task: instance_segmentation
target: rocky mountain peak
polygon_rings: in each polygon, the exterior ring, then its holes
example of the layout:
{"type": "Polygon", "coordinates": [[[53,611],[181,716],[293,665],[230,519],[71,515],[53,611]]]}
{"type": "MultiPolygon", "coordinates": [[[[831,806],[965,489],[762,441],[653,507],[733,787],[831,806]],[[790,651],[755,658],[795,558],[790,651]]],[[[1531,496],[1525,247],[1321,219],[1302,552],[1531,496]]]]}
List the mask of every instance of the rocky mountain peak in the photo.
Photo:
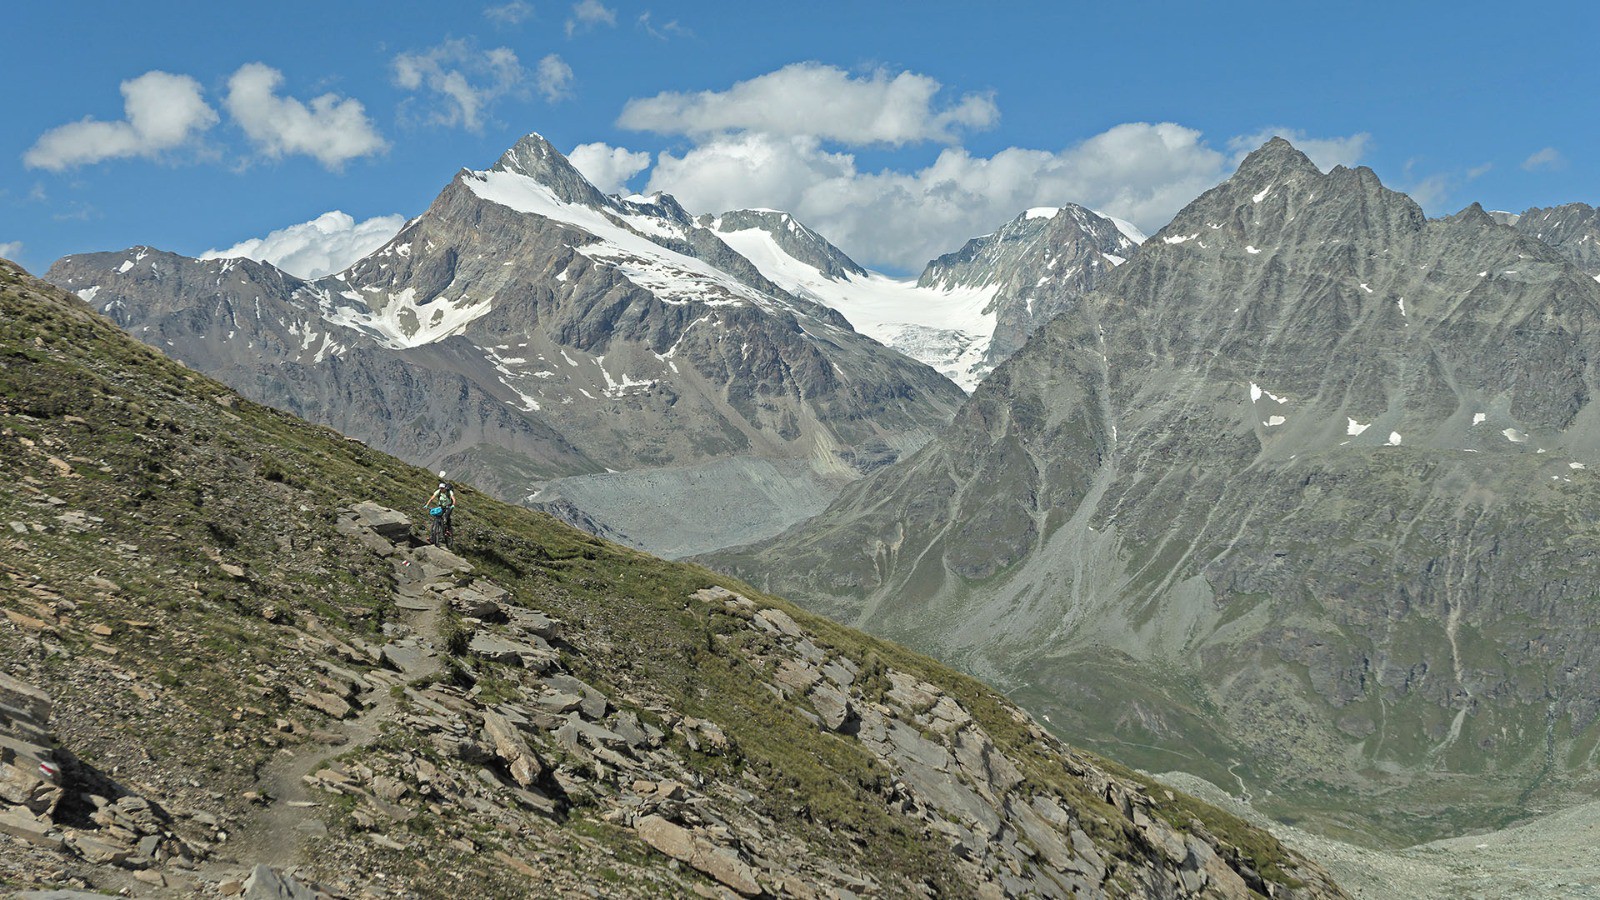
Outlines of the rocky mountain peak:
{"type": "Polygon", "coordinates": [[[1284,138],[1275,136],[1260,147],[1246,156],[1239,166],[1234,176],[1235,180],[1258,180],[1262,177],[1278,177],[1299,173],[1319,176],[1322,172],[1309,157],[1284,138]]]}
{"type": "Polygon", "coordinates": [[[920,288],[945,292],[965,292],[983,302],[983,315],[992,317],[992,338],[976,371],[987,371],[1017,350],[1040,325],[1067,310],[1140,247],[1112,220],[1073,203],[1058,207],[1041,207],[1025,211],[990,234],[971,239],[958,250],[931,260],[916,282],[920,288]]]}
{"type": "Polygon", "coordinates": [[[1475,225],[1481,227],[1488,227],[1502,224],[1477,202],[1473,203],[1452,216],[1448,217],[1449,221],[1467,225],[1475,225]]]}
{"type": "Polygon", "coordinates": [[[1591,276],[1600,279],[1600,209],[1584,203],[1570,203],[1550,208],[1533,207],[1508,222],[1518,230],[1552,247],[1591,276]]]}
{"type": "Polygon", "coordinates": [[[670,194],[663,192],[656,192],[645,197],[635,196],[621,200],[620,204],[624,209],[668,220],[682,226],[687,227],[695,224],[695,218],[670,194]]]}
{"type": "Polygon", "coordinates": [[[1320,229],[1342,241],[1382,247],[1420,232],[1428,219],[1420,207],[1405,194],[1387,188],[1370,168],[1337,166],[1324,174],[1306,155],[1281,138],[1275,138],[1245,157],[1235,174],[1188,205],[1151,242],[1167,245],[1184,245],[1185,249],[1245,250],[1253,255],[1290,238],[1302,242],[1309,229],[1320,229]]]}
{"type": "Polygon", "coordinates": [[[559,200],[566,202],[598,207],[606,205],[606,197],[596,188],[547,140],[538,133],[530,132],[504,153],[490,171],[507,172],[528,177],[551,189],[559,200]]]}

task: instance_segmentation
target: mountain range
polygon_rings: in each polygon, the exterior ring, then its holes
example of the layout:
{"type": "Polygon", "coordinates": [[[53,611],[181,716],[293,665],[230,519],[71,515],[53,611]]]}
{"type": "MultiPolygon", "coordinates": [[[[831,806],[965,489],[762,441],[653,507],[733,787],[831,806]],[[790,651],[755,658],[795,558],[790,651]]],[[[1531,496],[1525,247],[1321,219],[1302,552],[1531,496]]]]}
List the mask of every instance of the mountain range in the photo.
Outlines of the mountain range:
{"type": "Polygon", "coordinates": [[[944,432],[915,454],[852,484],[826,511],[777,538],[706,559],[841,620],[898,639],[977,674],[1064,729],[1098,735],[1098,747],[1155,770],[1184,769],[1257,797],[1257,807],[1361,840],[1402,842],[1501,823],[1593,793],[1600,732],[1599,509],[1600,389],[1600,286],[1587,270],[1586,207],[1530,212],[1507,226],[1476,207],[1436,220],[1364,168],[1321,171],[1288,143],[1277,139],[1248,156],[1231,178],[1194,201],[1083,300],[1054,319],[986,379],[944,432]]]}
{"type": "Polygon", "coordinates": [[[1031,328],[1092,285],[1135,247],[1110,221],[1073,206],[1062,215],[1036,210],[931,266],[918,285],[870,273],[786,213],[747,210],[693,218],[669,196],[604,196],[541,136],[528,135],[486,171],[462,170],[427,209],[381,248],[336,275],[308,281],[246,259],[195,260],[146,248],[69,256],[53,264],[46,278],[79,294],[135,335],[249,394],[424,465],[447,470],[510,499],[538,503],[609,537],[677,556],[771,535],[824,507],[845,483],[922,446],[953,414],[968,389],[1031,328]],[[1051,272],[1023,284],[1029,261],[1051,272]]]}
{"type": "Polygon", "coordinates": [[[309,282],[245,260],[196,261],[144,249],[64,258],[48,274],[143,339],[248,393],[618,540],[725,569],[834,618],[910,644],[999,686],[1054,728],[1151,770],[1188,770],[1255,800],[1254,807],[1359,841],[1402,843],[1503,824],[1592,795],[1600,733],[1595,518],[1600,421],[1590,402],[1600,378],[1590,355],[1600,308],[1596,210],[1585,205],[1431,218],[1364,168],[1322,171],[1285,141],[1273,139],[1152,238],[1077,206],[1033,210],[929,264],[914,284],[869,272],[795,217],[772,209],[692,216],[667,195],[605,197],[538,136],[528,136],[488,171],[464,171],[387,245],[340,274],[309,282]]]}
{"type": "Polygon", "coordinates": [[[997,693],[920,655],[840,626],[693,565],[662,562],[463,486],[455,547],[425,545],[405,512],[432,488],[432,473],[246,398],[134,340],[79,300],[0,260],[0,522],[6,523],[0,581],[0,883],[7,895],[294,898],[517,896],[978,897],[1348,898],[1319,868],[1238,818],[1062,742],[997,693]]]}

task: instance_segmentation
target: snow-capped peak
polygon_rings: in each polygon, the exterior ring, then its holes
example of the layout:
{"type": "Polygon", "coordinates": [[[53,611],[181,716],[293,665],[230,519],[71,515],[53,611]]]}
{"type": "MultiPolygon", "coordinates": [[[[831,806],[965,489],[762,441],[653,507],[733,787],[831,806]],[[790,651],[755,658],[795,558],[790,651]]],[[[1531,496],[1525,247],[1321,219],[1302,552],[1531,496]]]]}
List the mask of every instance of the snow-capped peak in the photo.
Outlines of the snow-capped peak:
{"type": "Polygon", "coordinates": [[[1132,223],[1126,220],[1095,210],[1095,214],[1112,222],[1123,235],[1136,244],[1141,245],[1148,240],[1148,235],[1132,223]]]}
{"type": "MultiPolygon", "coordinates": [[[[561,223],[600,239],[574,248],[595,261],[614,267],[632,282],[651,291],[665,303],[698,301],[717,306],[743,303],[770,304],[773,299],[705,261],[656,243],[650,236],[682,239],[682,226],[665,216],[645,214],[638,204],[629,205],[602,196],[599,204],[573,202],[562,197],[553,185],[522,172],[498,167],[486,172],[465,172],[461,177],[466,187],[482,200],[561,223]]],[[[671,198],[660,194],[656,206],[671,198]]]]}

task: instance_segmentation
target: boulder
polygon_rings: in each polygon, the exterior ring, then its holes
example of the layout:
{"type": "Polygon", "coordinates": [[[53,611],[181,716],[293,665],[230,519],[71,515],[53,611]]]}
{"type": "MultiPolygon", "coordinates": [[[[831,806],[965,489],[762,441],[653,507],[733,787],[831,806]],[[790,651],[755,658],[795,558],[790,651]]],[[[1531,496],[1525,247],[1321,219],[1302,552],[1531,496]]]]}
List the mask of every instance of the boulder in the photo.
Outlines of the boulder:
{"type": "Polygon", "coordinates": [[[392,541],[400,541],[408,539],[411,531],[412,524],[409,518],[395,510],[370,501],[363,501],[352,508],[357,524],[369,529],[392,541]]]}
{"type": "Polygon", "coordinates": [[[756,879],[754,870],[740,858],[733,849],[716,845],[708,839],[658,815],[648,815],[635,822],[635,829],[641,840],[660,852],[694,868],[743,896],[754,897],[763,894],[763,889],[756,879]]]}
{"type": "Polygon", "coordinates": [[[907,674],[896,671],[888,671],[887,676],[892,688],[885,694],[888,700],[911,712],[921,712],[934,706],[941,695],[936,687],[907,674]]]}
{"type": "MultiPolygon", "coordinates": [[[[516,628],[545,640],[554,640],[560,636],[560,622],[540,612],[518,607],[514,607],[506,611],[511,623],[516,628]]],[[[482,583],[478,582],[475,586],[481,587],[482,583]]]]}
{"type": "Polygon", "coordinates": [[[47,694],[33,685],[28,684],[3,673],[0,673],[0,704],[18,710],[42,728],[48,720],[52,707],[52,702],[47,694]]]}
{"type": "Polygon", "coordinates": [[[609,706],[607,698],[595,688],[570,675],[559,674],[543,678],[543,683],[558,693],[579,695],[583,698],[580,709],[585,718],[597,720],[604,716],[609,706]]]}
{"type": "Polygon", "coordinates": [[[690,594],[690,598],[704,602],[719,602],[732,599],[736,594],[723,587],[714,585],[694,592],[690,594]]]}
{"type": "Polygon", "coordinates": [[[433,654],[414,642],[387,644],[381,650],[381,659],[383,663],[400,672],[408,678],[417,678],[430,674],[436,668],[433,654]]]}
{"type": "Polygon", "coordinates": [[[641,724],[637,715],[629,711],[624,711],[617,714],[615,722],[611,730],[621,737],[630,747],[636,748],[649,742],[651,737],[641,724]]]}
{"type": "Polygon", "coordinates": [[[64,791],[57,781],[55,765],[51,760],[11,755],[9,748],[0,748],[0,800],[22,807],[28,813],[34,815],[52,815],[64,791]]]}
{"type": "Polygon", "coordinates": [[[791,637],[803,637],[803,632],[796,622],[786,613],[778,609],[770,608],[761,610],[755,614],[754,619],[758,626],[772,634],[781,634],[791,637]]]}
{"type": "Polygon", "coordinates": [[[60,851],[63,847],[63,839],[53,832],[51,823],[37,819],[19,811],[7,810],[0,812],[0,833],[17,837],[34,845],[60,851]]]}
{"type": "Polygon", "coordinates": [[[264,864],[257,864],[243,884],[243,892],[241,896],[247,900],[318,900],[322,893],[305,885],[289,874],[279,872],[264,864]]]}
{"type": "Polygon", "coordinates": [[[849,660],[841,658],[841,659],[825,664],[821,670],[823,674],[841,688],[847,688],[854,682],[856,675],[856,670],[849,660]]]}
{"type": "Polygon", "coordinates": [[[430,545],[424,545],[413,550],[413,558],[420,563],[425,578],[435,578],[451,574],[466,574],[473,571],[473,566],[461,557],[441,547],[430,545]]]}
{"type": "Polygon", "coordinates": [[[465,616],[486,621],[496,621],[504,618],[504,611],[499,603],[473,588],[457,588],[449,594],[449,601],[452,607],[465,616]]]}
{"type": "Polygon", "coordinates": [[[494,747],[497,757],[505,764],[510,775],[517,784],[524,787],[534,784],[544,773],[545,767],[524,741],[519,731],[501,714],[486,710],[483,714],[485,735],[494,747]]]}
{"type": "Polygon", "coordinates": [[[794,694],[803,695],[823,677],[816,667],[798,660],[786,659],[779,663],[774,675],[776,682],[794,694]]]}
{"type": "Polygon", "coordinates": [[[474,655],[490,661],[541,670],[551,668],[558,660],[558,655],[551,649],[540,648],[495,634],[480,632],[472,637],[468,649],[474,655]]]}
{"type": "Polygon", "coordinates": [[[352,714],[353,708],[349,702],[333,693],[309,691],[301,697],[301,702],[308,707],[315,709],[335,719],[342,719],[352,714]]]}
{"type": "Polygon", "coordinates": [[[854,708],[847,695],[842,691],[828,683],[820,683],[813,688],[809,696],[815,709],[823,724],[832,731],[842,731],[855,717],[854,708]]]}
{"type": "Polygon", "coordinates": [[[97,864],[119,864],[127,860],[132,854],[128,847],[81,833],[69,834],[69,843],[85,860],[97,864]]]}

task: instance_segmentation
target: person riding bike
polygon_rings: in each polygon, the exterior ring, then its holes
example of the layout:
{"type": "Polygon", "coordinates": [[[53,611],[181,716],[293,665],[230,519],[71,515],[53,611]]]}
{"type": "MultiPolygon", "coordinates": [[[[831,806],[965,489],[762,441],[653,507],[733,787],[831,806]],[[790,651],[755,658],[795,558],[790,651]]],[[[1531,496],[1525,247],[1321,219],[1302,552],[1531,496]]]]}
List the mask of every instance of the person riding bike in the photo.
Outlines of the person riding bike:
{"type": "Polygon", "coordinates": [[[441,471],[438,487],[429,499],[425,507],[431,516],[440,521],[446,534],[450,533],[453,528],[453,512],[455,505],[455,498],[450,484],[445,477],[445,472],[441,471]]]}

